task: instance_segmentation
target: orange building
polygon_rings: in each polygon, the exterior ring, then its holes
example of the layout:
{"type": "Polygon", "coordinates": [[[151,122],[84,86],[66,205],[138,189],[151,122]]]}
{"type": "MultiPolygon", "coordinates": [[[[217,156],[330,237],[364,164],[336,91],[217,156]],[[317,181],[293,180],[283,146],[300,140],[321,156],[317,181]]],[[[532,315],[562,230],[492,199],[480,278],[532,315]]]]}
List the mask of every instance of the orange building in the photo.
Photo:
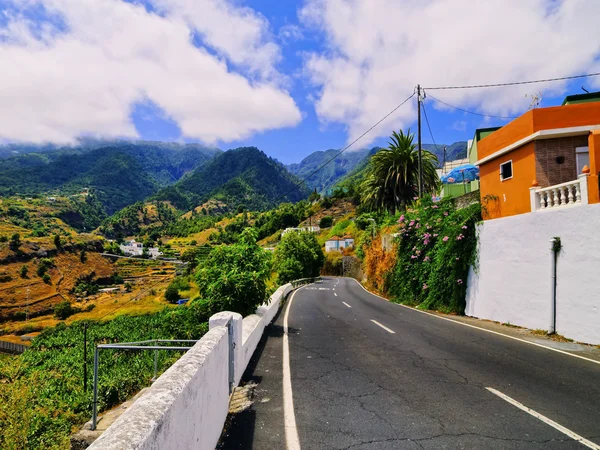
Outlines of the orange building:
{"type": "Polygon", "coordinates": [[[478,145],[478,160],[475,164],[480,167],[480,191],[484,220],[557,208],[572,207],[583,204],[600,202],[599,184],[600,160],[600,94],[595,101],[572,104],[566,103],[561,106],[533,109],[481,140],[478,145]]]}

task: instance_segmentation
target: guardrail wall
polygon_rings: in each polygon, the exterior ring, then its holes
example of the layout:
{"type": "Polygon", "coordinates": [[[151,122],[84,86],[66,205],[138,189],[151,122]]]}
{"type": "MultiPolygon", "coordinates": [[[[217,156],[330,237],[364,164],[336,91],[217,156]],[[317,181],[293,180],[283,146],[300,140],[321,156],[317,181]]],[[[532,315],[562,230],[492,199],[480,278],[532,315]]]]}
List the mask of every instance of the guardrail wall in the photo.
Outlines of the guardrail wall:
{"type": "Polygon", "coordinates": [[[177,448],[193,448],[197,450],[214,450],[223,428],[228,413],[229,395],[229,351],[234,351],[234,385],[238,384],[260,340],[265,327],[273,320],[283,299],[297,286],[311,282],[316,279],[299,280],[282,286],[270,297],[268,302],[259,307],[256,313],[243,319],[236,313],[222,312],[212,316],[209,323],[210,331],[169,369],[88,448],[95,450],[143,450],[177,448]],[[233,350],[229,349],[226,323],[231,319],[233,328],[233,350]]]}

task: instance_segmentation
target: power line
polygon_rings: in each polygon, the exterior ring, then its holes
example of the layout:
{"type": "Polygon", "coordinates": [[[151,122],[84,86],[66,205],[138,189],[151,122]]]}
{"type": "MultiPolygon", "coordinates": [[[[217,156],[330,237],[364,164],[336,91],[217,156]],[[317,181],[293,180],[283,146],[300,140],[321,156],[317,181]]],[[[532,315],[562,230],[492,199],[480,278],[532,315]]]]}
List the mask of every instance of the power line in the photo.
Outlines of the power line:
{"type": "Polygon", "coordinates": [[[428,94],[429,97],[447,106],[466,113],[479,116],[486,117],[504,119],[515,119],[518,117],[510,116],[498,116],[486,114],[479,113],[467,110],[464,109],[447,103],[437,98],[430,94],[428,94]]]}
{"type": "Polygon", "coordinates": [[[298,183],[296,183],[294,187],[279,198],[275,203],[284,198],[292,192],[297,188],[304,184],[310,178],[317,173],[356,143],[390,116],[411,99],[415,96],[415,91],[411,95],[393,109],[377,122],[344,148],[331,158],[320,166],[307,176],[298,183]]]}
{"type": "Polygon", "coordinates": [[[424,114],[428,129],[434,145],[439,152],[439,148],[435,141],[435,139],[432,132],[428,118],[424,102],[423,103],[422,105],[424,114]]]}
{"type": "Polygon", "coordinates": [[[424,89],[435,90],[442,90],[465,89],[481,88],[498,87],[518,85],[523,85],[548,82],[560,81],[600,76],[600,72],[593,73],[571,76],[545,79],[539,80],[535,80],[512,82],[505,83],[487,84],[474,85],[454,86],[445,86],[424,88],[424,89]]]}

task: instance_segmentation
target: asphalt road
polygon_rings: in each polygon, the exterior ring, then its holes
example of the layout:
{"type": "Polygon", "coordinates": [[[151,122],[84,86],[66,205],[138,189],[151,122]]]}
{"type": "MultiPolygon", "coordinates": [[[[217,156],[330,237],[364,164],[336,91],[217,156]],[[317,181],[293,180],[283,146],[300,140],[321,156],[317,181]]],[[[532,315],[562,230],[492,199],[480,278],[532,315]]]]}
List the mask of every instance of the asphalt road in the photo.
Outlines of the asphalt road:
{"type": "MultiPolygon", "coordinates": [[[[600,365],[421,313],[383,300],[367,292],[352,279],[329,279],[297,290],[288,315],[290,374],[297,435],[301,449],[571,449],[600,448],[600,365]],[[577,442],[579,438],[587,439],[587,445],[577,442]],[[518,405],[534,410],[525,413],[518,405]]],[[[221,449],[286,449],[286,422],[288,438],[295,433],[286,420],[283,392],[283,312],[268,329],[244,377],[257,383],[254,406],[234,418],[227,429],[221,449]]]]}

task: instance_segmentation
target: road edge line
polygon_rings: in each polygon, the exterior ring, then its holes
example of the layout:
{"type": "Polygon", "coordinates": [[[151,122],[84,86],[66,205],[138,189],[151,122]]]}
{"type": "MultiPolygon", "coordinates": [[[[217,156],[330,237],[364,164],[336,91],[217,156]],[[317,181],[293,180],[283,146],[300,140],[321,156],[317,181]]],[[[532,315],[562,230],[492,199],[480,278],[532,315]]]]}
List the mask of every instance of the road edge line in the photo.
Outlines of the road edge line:
{"type": "Polygon", "coordinates": [[[377,325],[386,331],[391,334],[396,334],[396,332],[377,321],[373,319],[370,319],[370,321],[377,325]]]}
{"type": "Polygon", "coordinates": [[[600,450],[600,446],[589,440],[581,436],[556,422],[521,403],[505,394],[491,387],[486,387],[485,389],[507,402],[545,423],[583,445],[594,450],[600,450]]]}
{"type": "Polygon", "coordinates": [[[284,428],[287,450],[301,450],[294,411],[293,394],[291,380],[290,360],[288,330],[288,318],[291,305],[295,295],[302,287],[293,292],[286,306],[286,310],[284,315],[283,332],[283,381],[282,385],[283,391],[284,421],[284,428]]]}
{"type": "Polygon", "coordinates": [[[357,280],[353,278],[349,278],[353,280],[368,293],[385,301],[392,304],[439,319],[448,321],[457,324],[483,331],[500,336],[549,350],[569,356],[580,359],[600,365],[600,361],[589,358],[564,351],[516,337],[506,334],[462,322],[438,315],[402,304],[393,302],[379,295],[373,293],[368,290],[357,280]]]}

